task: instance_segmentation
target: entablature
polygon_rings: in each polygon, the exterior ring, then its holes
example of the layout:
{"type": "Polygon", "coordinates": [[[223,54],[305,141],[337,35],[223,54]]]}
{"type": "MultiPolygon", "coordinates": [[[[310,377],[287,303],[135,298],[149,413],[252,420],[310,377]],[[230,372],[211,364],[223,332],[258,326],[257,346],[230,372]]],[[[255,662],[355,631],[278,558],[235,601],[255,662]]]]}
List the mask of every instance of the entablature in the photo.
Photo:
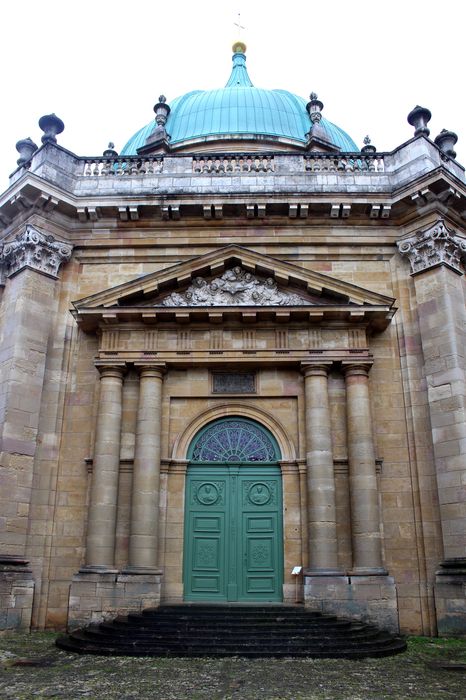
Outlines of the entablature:
{"type": "Polygon", "coordinates": [[[276,326],[270,323],[266,326],[230,326],[179,327],[173,326],[149,327],[134,323],[128,324],[101,325],[99,329],[99,347],[96,361],[98,365],[130,364],[138,366],[152,363],[165,365],[188,366],[198,366],[202,365],[235,367],[239,365],[297,365],[346,363],[356,361],[370,362],[369,344],[367,330],[363,325],[349,327],[344,325],[312,327],[301,323],[276,326]]]}
{"type": "Polygon", "coordinates": [[[311,307],[307,306],[267,307],[248,306],[198,308],[192,307],[167,308],[161,307],[154,308],[142,307],[121,308],[117,307],[99,308],[81,308],[73,313],[79,326],[86,332],[95,331],[107,324],[129,324],[139,323],[164,328],[190,325],[196,327],[209,325],[216,326],[236,325],[240,324],[259,325],[266,323],[282,325],[286,323],[317,325],[338,323],[350,326],[355,325],[362,325],[371,332],[384,330],[389,324],[395,312],[390,305],[368,306],[328,305],[316,305],[311,307]]]}

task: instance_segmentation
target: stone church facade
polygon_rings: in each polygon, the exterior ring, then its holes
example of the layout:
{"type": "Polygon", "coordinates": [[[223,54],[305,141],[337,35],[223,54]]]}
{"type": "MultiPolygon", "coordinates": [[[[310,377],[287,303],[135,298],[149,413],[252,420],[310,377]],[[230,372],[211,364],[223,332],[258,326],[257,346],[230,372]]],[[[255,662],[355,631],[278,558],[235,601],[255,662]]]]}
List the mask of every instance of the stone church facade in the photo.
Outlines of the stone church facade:
{"type": "Polygon", "coordinates": [[[254,88],[245,68],[245,46],[234,46],[232,75],[224,89],[189,93],[169,104],[162,95],[154,108],[156,119],[132,138],[119,155],[111,144],[102,157],[80,158],[56,143],[64,125],[54,114],[40,119],[44,135],[39,149],[29,138],[17,143],[20,159],[0,202],[2,232],[0,526],[0,629],[69,628],[166,602],[283,602],[368,621],[387,629],[426,635],[466,633],[466,381],[465,346],[466,187],[463,167],[455,161],[453,132],[429,139],[429,110],[417,107],[409,114],[413,137],[390,153],[379,153],[368,140],[360,150],[346,133],[322,117],[323,104],[313,93],[309,102],[286,92],[254,88]]]}

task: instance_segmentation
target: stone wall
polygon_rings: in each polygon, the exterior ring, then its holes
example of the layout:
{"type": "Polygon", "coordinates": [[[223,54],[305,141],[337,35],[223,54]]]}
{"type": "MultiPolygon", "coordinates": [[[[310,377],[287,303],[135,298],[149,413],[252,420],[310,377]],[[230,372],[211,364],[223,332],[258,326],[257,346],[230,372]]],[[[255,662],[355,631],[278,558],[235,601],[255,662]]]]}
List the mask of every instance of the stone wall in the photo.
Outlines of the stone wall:
{"type": "Polygon", "coordinates": [[[122,573],[100,573],[81,572],[74,575],[71,583],[69,601],[67,630],[72,630],[89,624],[113,619],[118,615],[122,615],[132,612],[139,612],[145,609],[158,607],[160,603],[161,578],[160,574],[144,575],[134,575],[122,573]]]}
{"type": "Polygon", "coordinates": [[[32,572],[25,560],[13,556],[3,555],[0,559],[0,632],[23,631],[30,631],[34,591],[34,582],[32,572]]]}

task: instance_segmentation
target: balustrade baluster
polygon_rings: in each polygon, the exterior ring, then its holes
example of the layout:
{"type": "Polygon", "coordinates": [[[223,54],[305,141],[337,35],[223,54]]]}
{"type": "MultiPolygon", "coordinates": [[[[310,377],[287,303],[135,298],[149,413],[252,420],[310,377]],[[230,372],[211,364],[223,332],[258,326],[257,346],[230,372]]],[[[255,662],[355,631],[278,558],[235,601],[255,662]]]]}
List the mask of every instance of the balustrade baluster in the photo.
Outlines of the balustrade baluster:
{"type": "Polygon", "coordinates": [[[108,158],[104,158],[102,162],[102,167],[100,173],[101,176],[105,176],[109,174],[110,174],[112,166],[112,162],[113,161],[108,158]]]}

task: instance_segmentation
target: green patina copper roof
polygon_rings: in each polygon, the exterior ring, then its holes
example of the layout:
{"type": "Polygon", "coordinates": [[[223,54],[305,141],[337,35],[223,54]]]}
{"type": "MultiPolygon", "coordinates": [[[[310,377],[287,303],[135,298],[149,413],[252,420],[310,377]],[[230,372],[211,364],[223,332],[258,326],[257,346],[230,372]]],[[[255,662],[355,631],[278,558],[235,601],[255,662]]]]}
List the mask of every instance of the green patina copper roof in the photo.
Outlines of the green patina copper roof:
{"type": "MultiPolygon", "coordinates": [[[[226,138],[230,135],[265,136],[288,139],[305,144],[311,124],[306,107],[307,101],[285,90],[270,90],[254,87],[249,77],[246,66],[246,55],[237,49],[233,56],[233,65],[231,74],[224,88],[205,91],[193,91],[175,99],[170,104],[171,109],[166,125],[166,129],[172,145],[199,138],[216,136],[226,138]]],[[[328,140],[343,151],[358,151],[357,145],[342,129],[322,117],[320,125],[326,133],[328,140]]],[[[122,150],[122,155],[133,155],[143,146],[155,127],[154,119],[151,122],[135,133],[122,150]]]]}

